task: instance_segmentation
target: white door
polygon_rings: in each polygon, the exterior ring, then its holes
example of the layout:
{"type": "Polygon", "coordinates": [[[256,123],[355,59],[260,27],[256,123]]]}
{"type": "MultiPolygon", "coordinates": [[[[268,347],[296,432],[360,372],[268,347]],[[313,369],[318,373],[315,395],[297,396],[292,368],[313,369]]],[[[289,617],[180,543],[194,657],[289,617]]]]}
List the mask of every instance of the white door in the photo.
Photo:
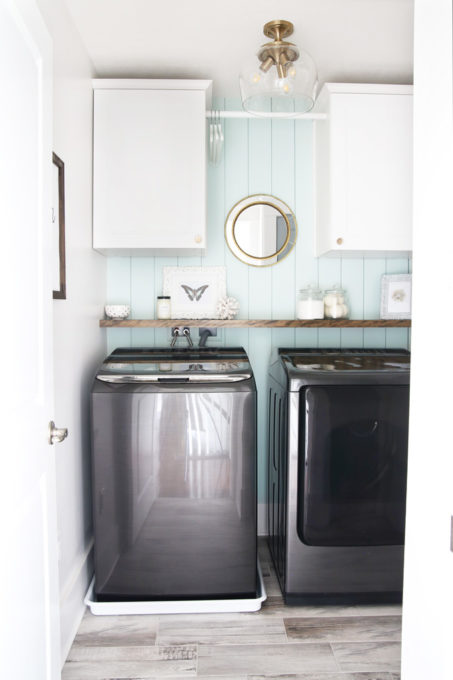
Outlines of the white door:
{"type": "Polygon", "coordinates": [[[0,333],[1,391],[0,422],[1,426],[0,523],[1,550],[0,571],[0,678],[19,680],[54,680],[60,677],[55,487],[54,480],[54,448],[47,442],[47,427],[52,415],[52,340],[51,245],[50,241],[52,93],[51,85],[52,45],[34,0],[0,0],[0,222],[1,226],[0,303],[2,326],[0,333]]]}
{"type": "Polygon", "coordinates": [[[453,507],[452,395],[453,365],[451,358],[453,331],[453,317],[445,301],[453,299],[452,263],[453,259],[453,62],[452,0],[415,0],[414,65],[414,237],[412,357],[405,565],[403,603],[402,680],[451,680],[453,676],[453,507]]]}

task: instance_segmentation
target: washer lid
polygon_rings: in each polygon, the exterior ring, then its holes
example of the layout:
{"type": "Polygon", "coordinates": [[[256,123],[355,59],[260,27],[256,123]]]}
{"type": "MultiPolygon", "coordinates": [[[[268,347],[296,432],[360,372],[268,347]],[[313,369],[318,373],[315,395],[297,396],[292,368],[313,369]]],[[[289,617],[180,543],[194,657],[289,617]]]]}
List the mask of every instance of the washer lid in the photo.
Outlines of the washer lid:
{"type": "Polygon", "coordinates": [[[280,349],[279,353],[283,361],[294,370],[304,372],[320,371],[335,372],[365,371],[369,372],[380,371],[389,371],[393,372],[408,371],[410,367],[410,354],[407,350],[349,349],[312,349],[302,350],[280,349]]]}
{"type": "Polygon", "coordinates": [[[356,349],[290,349],[278,349],[279,357],[279,364],[281,368],[281,378],[291,392],[296,392],[309,385],[333,385],[348,384],[352,385],[375,384],[409,384],[410,376],[410,353],[406,350],[356,349]]]}
{"type": "Polygon", "coordinates": [[[176,350],[158,349],[142,350],[127,349],[114,351],[104,362],[101,366],[96,377],[101,381],[113,383],[189,383],[236,382],[250,379],[253,375],[247,356],[243,350],[176,350]]]}

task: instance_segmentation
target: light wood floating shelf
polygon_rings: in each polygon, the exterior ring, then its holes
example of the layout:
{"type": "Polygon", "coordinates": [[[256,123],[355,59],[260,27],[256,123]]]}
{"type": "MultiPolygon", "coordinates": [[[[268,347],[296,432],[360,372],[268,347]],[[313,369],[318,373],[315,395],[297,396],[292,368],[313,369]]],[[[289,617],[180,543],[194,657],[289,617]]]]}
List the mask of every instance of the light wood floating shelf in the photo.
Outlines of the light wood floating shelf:
{"type": "Polygon", "coordinates": [[[168,320],[152,319],[126,319],[122,320],[102,319],[99,326],[112,328],[165,327],[185,326],[190,327],[216,327],[239,328],[251,327],[270,328],[376,328],[411,327],[411,320],[332,320],[328,319],[316,320],[274,320],[236,319],[232,320],[212,319],[172,319],[168,320]]]}

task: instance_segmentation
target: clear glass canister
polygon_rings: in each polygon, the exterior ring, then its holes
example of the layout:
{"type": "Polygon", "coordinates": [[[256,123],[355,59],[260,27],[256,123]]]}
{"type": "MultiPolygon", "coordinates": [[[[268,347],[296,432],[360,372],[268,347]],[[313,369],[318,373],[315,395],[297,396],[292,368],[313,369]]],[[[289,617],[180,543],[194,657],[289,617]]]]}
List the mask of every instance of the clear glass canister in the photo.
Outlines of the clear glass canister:
{"type": "Polygon", "coordinates": [[[349,310],[346,291],[339,287],[334,287],[334,288],[324,291],[324,312],[325,318],[334,319],[346,319],[349,315],[349,310]]]}
{"type": "Polygon", "coordinates": [[[170,296],[158,296],[157,299],[156,313],[157,319],[171,319],[171,300],[170,296]]]}
{"type": "Polygon", "coordinates": [[[299,292],[297,302],[297,309],[296,313],[297,319],[303,320],[316,319],[320,319],[324,318],[324,311],[323,292],[319,289],[309,285],[306,289],[301,289],[299,292]]]}

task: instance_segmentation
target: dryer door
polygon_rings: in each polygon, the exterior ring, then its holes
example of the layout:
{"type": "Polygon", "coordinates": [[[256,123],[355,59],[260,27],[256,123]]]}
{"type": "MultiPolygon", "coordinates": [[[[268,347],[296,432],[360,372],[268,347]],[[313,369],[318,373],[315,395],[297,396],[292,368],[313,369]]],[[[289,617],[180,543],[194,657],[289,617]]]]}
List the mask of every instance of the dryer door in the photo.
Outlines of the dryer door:
{"type": "Polygon", "coordinates": [[[308,545],[329,546],[401,545],[404,541],[407,461],[409,386],[356,385],[342,386],[311,386],[302,390],[301,404],[305,404],[300,413],[300,430],[298,514],[298,533],[301,540],[308,545]]]}

